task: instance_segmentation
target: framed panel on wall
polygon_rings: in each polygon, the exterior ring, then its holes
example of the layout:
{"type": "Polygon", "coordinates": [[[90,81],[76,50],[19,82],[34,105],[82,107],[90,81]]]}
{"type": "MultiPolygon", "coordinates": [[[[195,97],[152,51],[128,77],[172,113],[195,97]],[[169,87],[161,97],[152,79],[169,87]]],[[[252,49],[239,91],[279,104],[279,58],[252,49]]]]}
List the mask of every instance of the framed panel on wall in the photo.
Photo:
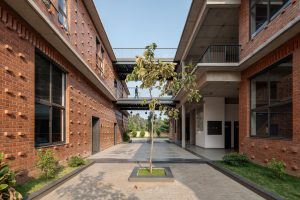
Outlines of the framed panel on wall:
{"type": "Polygon", "coordinates": [[[222,135],[222,121],[207,121],[207,130],[208,128],[207,133],[209,135],[222,135]]]}

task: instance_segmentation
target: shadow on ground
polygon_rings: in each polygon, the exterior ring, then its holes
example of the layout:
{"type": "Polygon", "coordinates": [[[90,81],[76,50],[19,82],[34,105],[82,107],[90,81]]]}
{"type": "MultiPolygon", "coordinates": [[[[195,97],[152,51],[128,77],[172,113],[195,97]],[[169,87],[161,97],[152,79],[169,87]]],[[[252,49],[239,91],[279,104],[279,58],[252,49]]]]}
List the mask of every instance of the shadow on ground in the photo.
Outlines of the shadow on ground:
{"type": "Polygon", "coordinates": [[[123,193],[119,190],[114,188],[112,184],[106,183],[103,180],[104,172],[99,172],[97,176],[90,176],[86,174],[80,174],[79,179],[79,183],[77,184],[72,184],[61,188],[57,190],[58,199],[62,199],[66,196],[70,196],[71,199],[92,200],[90,199],[97,200],[107,199],[130,200],[136,200],[140,199],[133,194],[132,194],[128,196],[123,193]]]}

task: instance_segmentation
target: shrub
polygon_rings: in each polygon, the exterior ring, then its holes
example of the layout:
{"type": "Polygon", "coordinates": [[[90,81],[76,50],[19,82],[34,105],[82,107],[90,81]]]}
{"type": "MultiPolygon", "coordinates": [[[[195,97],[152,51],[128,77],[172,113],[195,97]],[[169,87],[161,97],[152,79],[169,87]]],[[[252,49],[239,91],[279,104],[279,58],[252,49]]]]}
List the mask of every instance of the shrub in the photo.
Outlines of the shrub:
{"type": "Polygon", "coordinates": [[[271,172],[273,177],[282,178],[285,173],[285,169],[284,162],[280,160],[276,160],[274,157],[272,160],[267,163],[267,167],[270,171],[271,172]]]}
{"type": "Polygon", "coordinates": [[[247,164],[248,162],[249,164],[249,160],[246,154],[240,154],[236,152],[231,153],[227,154],[223,157],[223,160],[226,164],[234,166],[243,166],[247,164]]]}
{"type": "Polygon", "coordinates": [[[156,133],[158,137],[160,137],[161,131],[159,130],[157,130],[156,133]]]}
{"type": "Polygon", "coordinates": [[[3,162],[4,155],[1,151],[0,153],[0,199],[12,199],[17,200],[22,199],[22,195],[17,191],[14,189],[16,182],[15,175],[16,177],[15,173],[10,170],[8,165],[7,164],[3,162]]]}
{"type": "Polygon", "coordinates": [[[41,177],[47,178],[47,179],[55,177],[57,173],[59,168],[58,161],[54,158],[54,154],[50,149],[44,150],[39,149],[37,153],[38,157],[38,159],[36,165],[41,171],[41,177]]]}
{"type": "Polygon", "coordinates": [[[86,163],[84,159],[78,156],[72,156],[68,161],[68,166],[71,167],[77,167],[83,165],[87,164],[86,163]]]}
{"type": "Polygon", "coordinates": [[[122,134],[122,138],[124,142],[129,142],[130,140],[130,138],[127,131],[122,134]]]}
{"type": "Polygon", "coordinates": [[[140,133],[140,137],[143,138],[145,135],[145,130],[143,128],[140,133]]]}
{"type": "Polygon", "coordinates": [[[137,131],[136,130],[132,130],[131,135],[132,137],[136,137],[137,135],[137,131]]]}

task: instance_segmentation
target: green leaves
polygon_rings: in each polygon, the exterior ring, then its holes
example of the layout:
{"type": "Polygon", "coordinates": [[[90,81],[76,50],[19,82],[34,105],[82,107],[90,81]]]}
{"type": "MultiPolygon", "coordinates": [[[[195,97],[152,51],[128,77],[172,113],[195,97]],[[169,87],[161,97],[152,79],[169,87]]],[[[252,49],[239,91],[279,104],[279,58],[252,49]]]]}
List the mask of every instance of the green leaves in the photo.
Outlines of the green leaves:
{"type": "Polygon", "coordinates": [[[0,184],[0,191],[2,191],[8,188],[8,184],[0,184]]]}
{"type": "Polygon", "coordinates": [[[47,178],[47,179],[55,177],[59,168],[58,165],[58,161],[54,158],[54,154],[51,149],[43,150],[39,149],[37,153],[38,157],[38,159],[36,165],[41,171],[41,176],[47,178]]]}
{"type": "Polygon", "coordinates": [[[167,94],[171,94],[176,95],[180,89],[183,89],[187,95],[188,102],[194,101],[199,102],[201,98],[199,90],[197,89],[196,76],[191,73],[193,66],[190,65],[186,66],[181,66],[185,69],[182,73],[177,73],[176,70],[177,63],[169,62],[163,62],[160,60],[155,59],[155,51],[157,46],[154,42],[146,47],[144,54],[136,57],[136,65],[132,73],[127,76],[126,81],[141,81],[140,88],[144,89],[148,89],[152,100],[144,100],[143,104],[149,103],[149,108],[152,112],[158,107],[161,112],[168,115],[169,117],[177,119],[179,114],[178,109],[174,108],[170,108],[166,106],[162,106],[158,98],[152,98],[151,90],[155,88],[161,91],[159,98],[167,94]]]}
{"type": "Polygon", "coordinates": [[[9,166],[3,161],[4,155],[4,153],[0,152],[0,199],[13,199],[17,200],[22,199],[22,198],[21,194],[14,189],[15,183],[16,185],[15,173],[9,169],[9,166]]]}

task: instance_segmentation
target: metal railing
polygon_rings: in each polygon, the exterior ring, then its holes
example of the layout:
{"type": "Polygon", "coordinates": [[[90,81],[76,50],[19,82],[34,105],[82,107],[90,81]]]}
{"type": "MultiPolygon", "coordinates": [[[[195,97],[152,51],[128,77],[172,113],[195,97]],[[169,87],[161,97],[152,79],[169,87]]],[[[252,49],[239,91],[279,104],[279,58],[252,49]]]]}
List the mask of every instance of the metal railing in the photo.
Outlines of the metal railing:
{"type": "Polygon", "coordinates": [[[199,61],[199,63],[232,63],[239,62],[240,56],[240,45],[210,45],[205,51],[199,61]]]}
{"type": "MultiPolygon", "coordinates": [[[[117,58],[134,58],[137,56],[143,55],[145,48],[113,48],[115,54],[117,58]]],[[[155,51],[155,57],[161,59],[173,59],[175,56],[177,49],[175,48],[157,48],[155,51]]]]}
{"type": "MultiPolygon", "coordinates": [[[[128,99],[129,98],[141,99],[150,98],[150,94],[148,89],[143,89],[138,87],[136,91],[136,87],[128,87],[128,89],[130,93],[130,95],[128,95],[128,99]]],[[[159,94],[160,96],[161,91],[159,89],[155,88],[153,88],[151,94],[152,92],[152,97],[157,98],[155,97],[160,97],[159,94]]],[[[168,94],[168,95],[161,96],[164,97],[171,97],[171,95],[168,94]]]]}

